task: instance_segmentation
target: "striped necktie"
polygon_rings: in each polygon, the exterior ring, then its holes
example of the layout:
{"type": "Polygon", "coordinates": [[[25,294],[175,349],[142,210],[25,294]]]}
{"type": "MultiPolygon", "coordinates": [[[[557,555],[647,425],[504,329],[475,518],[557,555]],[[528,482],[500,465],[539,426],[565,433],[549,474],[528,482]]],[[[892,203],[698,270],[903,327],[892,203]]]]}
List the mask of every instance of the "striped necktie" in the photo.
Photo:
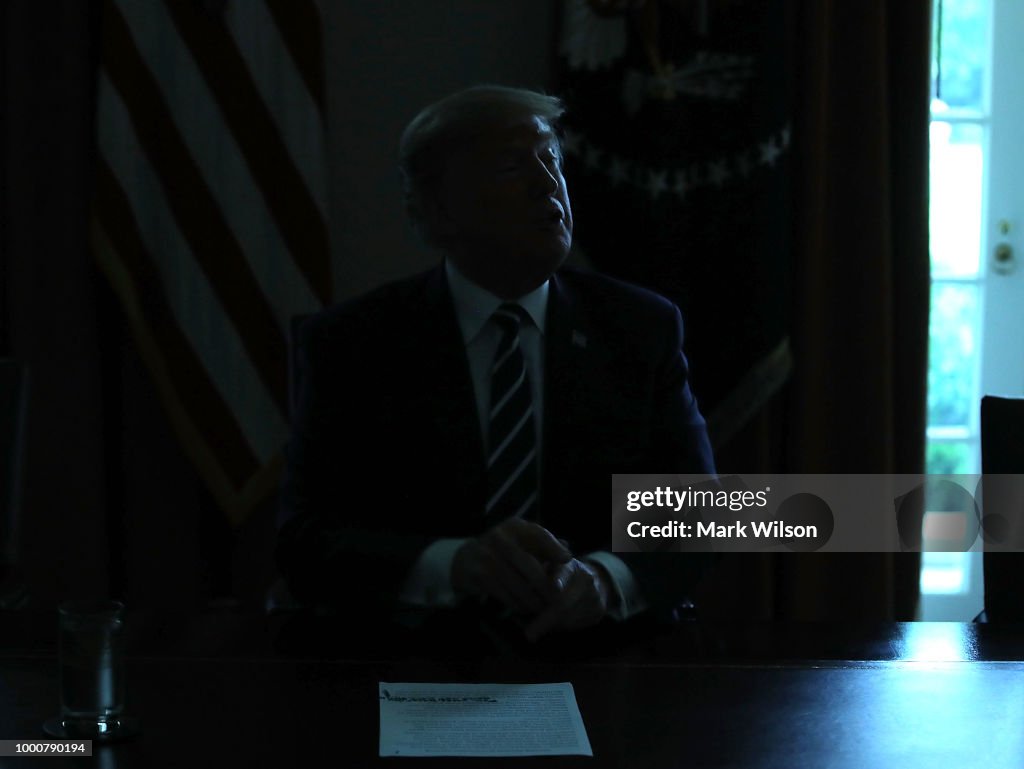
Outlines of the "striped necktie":
{"type": "Polygon", "coordinates": [[[491,316],[502,330],[491,373],[491,401],[489,419],[489,448],[487,464],[488,493],[486,516],[491,525],[511,517],[529,517],[536,508],[538,496],[537,439],[530,383],[520,343],[520,326],[529,316],[518,304],[505,303],[491,316]]]}

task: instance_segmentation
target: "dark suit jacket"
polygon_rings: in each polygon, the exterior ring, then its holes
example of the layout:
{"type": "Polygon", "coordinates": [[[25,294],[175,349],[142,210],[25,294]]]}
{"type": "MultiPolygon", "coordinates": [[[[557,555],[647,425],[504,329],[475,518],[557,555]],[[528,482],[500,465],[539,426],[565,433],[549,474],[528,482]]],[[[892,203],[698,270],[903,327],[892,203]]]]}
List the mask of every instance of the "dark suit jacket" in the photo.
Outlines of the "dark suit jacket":
{"type": "MultiPolygon", "coordinates": [[[[485,475],[482,443],[468,363],[442,265],[430,271],[383,287],[310,318],[300,329],[297,351],[298,398],[282,496],[286,520],[279,533],[278,563],[299,602],[389,613],[409,567],[423,549],[436,537],[466,537],[481,533],[485,475]]],[[[545,389],[540,523],[565,540],[576,554],[611,548],[611,473],[714,473],[714,464],[704,422],[690,389],[680,313],[671,302],[651,292],[595,274],[565,268],[551,279],[545,343],[545,389]]],[[[639,554],[624,556],[649,599],[666,608],[687,594],[706,564],[699,555],[639,554]]]]}

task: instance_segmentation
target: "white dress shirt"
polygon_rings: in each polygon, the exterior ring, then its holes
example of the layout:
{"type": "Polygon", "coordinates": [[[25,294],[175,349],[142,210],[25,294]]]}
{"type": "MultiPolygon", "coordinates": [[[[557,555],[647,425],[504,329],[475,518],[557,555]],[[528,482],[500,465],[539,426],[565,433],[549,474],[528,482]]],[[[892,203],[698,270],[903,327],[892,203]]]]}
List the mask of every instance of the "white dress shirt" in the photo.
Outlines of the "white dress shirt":
{"type": "MultiPolygon", "coordinates": [[[[490,318],[504,301],[470,281],[457,270],[450,260],[445,261],[446,272],[457,318],[466,349],[485,452],[489,444],[489,421],[482,416],[489,413],[490,389],[490,370],[501,336],[500,328],[490,318]]],[[[460,600],[451,583],[451,568],[455,553],[466,540],[455,538],[443,538],[435,541],[423,551],[410,570],[399,598],[404,605],[421,609],[456,606],[460,600]]],[[[537,435],[543,436],[544,337],[549,286],[547,281],[535,290],[515,300],[526,312],[532,322],[524,321],[520,331],[520,341],[530,381],[537,435]]],[[[588,554],[582,559],[600,564],[611,577],[614,593],[610,614],[617,619],[623,619],[647,608],[630,568],[614,554],[602,551],[588,554]]],[[[543,438],[538,443],[538,469],[543,451],[543,438]]]]}

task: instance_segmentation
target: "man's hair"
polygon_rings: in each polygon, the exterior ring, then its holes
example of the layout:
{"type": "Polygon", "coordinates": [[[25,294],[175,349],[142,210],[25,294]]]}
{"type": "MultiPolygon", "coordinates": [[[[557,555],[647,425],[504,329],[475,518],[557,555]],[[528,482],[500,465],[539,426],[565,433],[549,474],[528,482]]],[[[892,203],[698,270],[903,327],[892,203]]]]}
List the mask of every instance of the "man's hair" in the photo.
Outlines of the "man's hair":
{"type": "Polygon", "coordinates": [[[426,107],[414,117],[403,132],[399,146],[399,164],[402,175],[407,210],[414,223],[428,242],[439,245],[425,213],[424,201],[436,191],[436,185],[443,171],[448,154],[459,145],[468,142],[499,118],[541,118],[553,128],[564,111],[564,104],[559,98],[531,90],[495,85],[479,85],[456,92],[426,107]]]}

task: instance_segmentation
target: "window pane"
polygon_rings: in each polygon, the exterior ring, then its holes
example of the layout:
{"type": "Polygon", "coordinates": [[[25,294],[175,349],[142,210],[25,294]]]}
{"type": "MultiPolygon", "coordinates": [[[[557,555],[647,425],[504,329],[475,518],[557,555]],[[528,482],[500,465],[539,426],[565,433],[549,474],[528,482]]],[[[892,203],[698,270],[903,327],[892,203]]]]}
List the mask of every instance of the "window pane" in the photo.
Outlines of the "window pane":
{"type": "Polygon", "coordinates": [[[932,286],[929,344],[928,401],[928,424],[935,426],[968,426],[972,424],[972,411],[977,403],[977,365],[976,314],[978,303],[978,286],[970,284],[945,283],[940,281],[932,286]]]}
{"type": "Polygon", "coordinates": [[[953,475],[974,474],[976,470],[973,446],[963,442],[955,442],[929,441],[926,450],[926,473],[937,475],[953,475]]]}
{"type": "Polygon", "coordinates": [[[923,594],[957,594],[967,592],[970,586],[969,577],[969,555],[964,553],[927,551],[922,554],[922,568],[920,574],[920,589],[923,594]]]}
{"type": "Polygon", "coordinates": [[[930,246],[933,277],[971,277],[978,274],[980,266],[983,166],[983,129],[979,124],[932,121],[930,133],[930,246]]]}
{"type": "Polygon", "coordinates": [[[932,95],[952,108],[982,110],[984,101],[984,86],[988,64],[988,35],[991,0],[935,0],[932,76],[932,95]]]}

